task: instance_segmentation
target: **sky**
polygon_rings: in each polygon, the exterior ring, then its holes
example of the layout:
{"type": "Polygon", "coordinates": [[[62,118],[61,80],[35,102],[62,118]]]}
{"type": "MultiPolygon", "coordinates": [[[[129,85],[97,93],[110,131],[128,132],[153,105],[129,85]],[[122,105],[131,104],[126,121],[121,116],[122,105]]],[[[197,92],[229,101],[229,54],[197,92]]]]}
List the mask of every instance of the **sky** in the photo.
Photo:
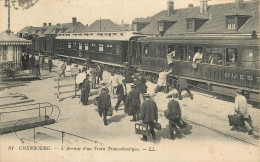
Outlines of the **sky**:
{"type": "MultiPolygon", "coordinates": [[[[55,25],[58,23],[68,23],[72,21],[72,17],[77,17],[77,20],[83,23],[84,25],[93,23],[96,20],[101,18],[104,19],[110,19],[114,22],[121,24],[123,18],[125,23],[131,23],[133,19],[143,17],[151,16],[163,10],[167,9],[167,0],[39,0],[39,2],[34,6],[26,10],[19,10],[11,9],[11,30],[16,33],[17,32],[26,26],[41,26],[45,23],[51,23],[55,25]]],[[[0,32],[1,32],[7,29],[7,8],[4,7],[4,0],[0,0],[0,32]]],[[[200,0],[174,0],[174,9],[182,8],[186,8],[189,4],[193,4],[195,8],[195,6],[200,6],[200,0]]],[[[209,0],[208,3],[209,5],[214,4],[235,2],[235,0],[209,0]]]]}

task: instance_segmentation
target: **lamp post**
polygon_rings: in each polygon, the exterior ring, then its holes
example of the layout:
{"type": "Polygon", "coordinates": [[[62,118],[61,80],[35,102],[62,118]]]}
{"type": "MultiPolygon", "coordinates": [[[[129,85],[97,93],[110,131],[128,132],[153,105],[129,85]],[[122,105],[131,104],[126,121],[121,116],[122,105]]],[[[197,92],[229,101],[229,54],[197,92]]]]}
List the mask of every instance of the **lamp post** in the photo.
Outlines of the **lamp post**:
{"type": "Polygon", "coordinates": [[[5,0],[5,7],[8,7],[8,30],[7,28],[6,33],[10,35],[11,32],[10,27],[10,0],[5,0]]]}

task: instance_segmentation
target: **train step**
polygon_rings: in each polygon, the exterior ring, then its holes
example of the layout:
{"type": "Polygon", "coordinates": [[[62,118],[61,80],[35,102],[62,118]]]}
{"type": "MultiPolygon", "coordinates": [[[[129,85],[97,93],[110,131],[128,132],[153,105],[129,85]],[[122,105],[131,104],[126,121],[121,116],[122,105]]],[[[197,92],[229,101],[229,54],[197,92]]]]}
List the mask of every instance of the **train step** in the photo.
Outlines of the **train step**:
{"type": "Polygon", "coordinates": [[[53,119],[42,117],[31,117],[33,118],[28,118],[22,119],[17,121],[17,120],[5,122],[1,122],[0,125],[0,135],[14,132],[23,130],[30,129],[36,127],[47,125],[49,125],[55,123],[55,119],[53,119]]]}

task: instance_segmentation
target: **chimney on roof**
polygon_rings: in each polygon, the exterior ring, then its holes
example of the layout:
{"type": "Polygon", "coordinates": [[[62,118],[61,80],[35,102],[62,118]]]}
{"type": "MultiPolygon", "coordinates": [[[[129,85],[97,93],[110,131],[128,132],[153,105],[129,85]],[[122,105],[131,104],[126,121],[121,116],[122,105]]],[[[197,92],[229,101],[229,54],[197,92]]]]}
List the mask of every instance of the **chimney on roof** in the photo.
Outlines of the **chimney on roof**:
{"type": "Polygon", "coordinates": [[[47,24],[50,26],[51,26],[51,23],[47,24]]]}
{"type": "Polygon", "coordinates": [[[207,13],[208,3],[207,5],[208,1],[209,0],[200,0],[200,13],[204,14],[207,13]]]}
{"type": "Polygon", "coordinates": [[[47,23],[43,23],[43,27],[46,27],[47,25],[47,23]]]}
{"type": "Polygon", "coordinates": [[[88,27],[88,24],[86,24],[86,27],[88,27]]]}
{"type": "Polygon", "coordinates": [[[77,22],[77,18],[75,17],[72,18],[72,23],[73,27],[76,26],[77,22]]]}
{"type": "Polygon", "coordinates": [[[191,8],[195,6],[192,4],[188,4],[188,8],[191,8]]]}
{"type": "Polygon", "coordinates": [[[239,9],[243,9],[244,7],[243,0],[235,0],[236,4],[236,8],[239,9]]]}
{"type": "Polygon", "coordinates": [[[173,15],[174,11],[174,1],[168,1],[167,4],[168,16],[173,15]]]}
{"type": "Polygon", "coordinates": [[[60,26],[60,23],[57,23],[57,26],[60,26]]]}

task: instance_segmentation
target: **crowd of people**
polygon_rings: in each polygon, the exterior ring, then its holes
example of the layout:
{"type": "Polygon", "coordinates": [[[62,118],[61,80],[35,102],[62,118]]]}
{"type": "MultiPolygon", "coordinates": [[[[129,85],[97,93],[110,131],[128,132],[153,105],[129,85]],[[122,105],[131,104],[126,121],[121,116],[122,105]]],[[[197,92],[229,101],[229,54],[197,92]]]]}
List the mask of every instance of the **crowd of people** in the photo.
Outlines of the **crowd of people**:
{"type": "MultiPolygon", "coordinates": [[[[124,112],[130,116],[132,116],[131,122],[135,122],[139,121],[149,126],[150,128],[149,130],[151,134],[154,141],[156,140],[155,126],[158,122],[158,110],[156,102],[151,98],[147,91],[146,79],[144,77],[142,73],[138,74],[137,79],[133,80],[133,77],[128,75],[129,71],[125,71],[124,79],[122,81],[116,74],[115,76],[115,71],[111,70],[111,76],[106,85],[102,87],[98,97],[97,98],[97,103],[99,116],[103,118],[104,125],[107,126],[108,124],[107,119],[108,111],[113,109],[111,102],[111,97],[113,98],[117,97],[117,101],[115,106],[113,110],[118,111],[121,102],[123,101],[124,108],[124,112]],[[132,89],[127,89],[126,83],[129,83],[130,77],[132,82],[130,88],[132,89]]],[[[100,84],[103,78],[103,69],[101,65],[95,64],[90,64],[87,60],[84,64],[81,72],[85,73],[86,77],[83,82],[80,86],[81,90],[81,101],[83,105],[88,105],[88,100],[90,92],[90,89],[97,89],[96,84],[100,84]]],[[[165,112],[165,116],[169,121],[169,132],[168,139],[175,139],[175,135],[179,134],[178,128],[182,120],[181,109],[179,102],[173,96],[169,100],[167,109],[165,112]]],[[[249,134],[253,133],[252,123],[249,115],[248,115],[246,98],[242,94],[242,90],[237,90],[237,95],[235,99],[235,112],[241,116],[246,128],[247,128],[249,134]]],[[[175,87],[178,93],[178,99],[182,101],[182,91],[186,90],[191,100],[193,100],[193,96],[191,93],[187,80],[184,78],[179,76],[175,87]]],[[[157,87],[154,92],[158,92],[162,88],[166,90],[167,84],[167,75],[173,71],[169,70],[170,71],[163,71],[161,75],[158,76],[162,76],[158,81],[157,87]]],[[[143,141],[147,141],[147,135],[143,135],[141,139],[143,141]]],[[[65,60],[61,68],[66,70],[66,63],[65,60]]],[[[236,125],[232,125],[232,130],[237,129],[236,125]]],[[[60,76],[64,74],[63,70],[60,76]]],[[[127,66],[126,69],[130,69],[127,66]]]]}

